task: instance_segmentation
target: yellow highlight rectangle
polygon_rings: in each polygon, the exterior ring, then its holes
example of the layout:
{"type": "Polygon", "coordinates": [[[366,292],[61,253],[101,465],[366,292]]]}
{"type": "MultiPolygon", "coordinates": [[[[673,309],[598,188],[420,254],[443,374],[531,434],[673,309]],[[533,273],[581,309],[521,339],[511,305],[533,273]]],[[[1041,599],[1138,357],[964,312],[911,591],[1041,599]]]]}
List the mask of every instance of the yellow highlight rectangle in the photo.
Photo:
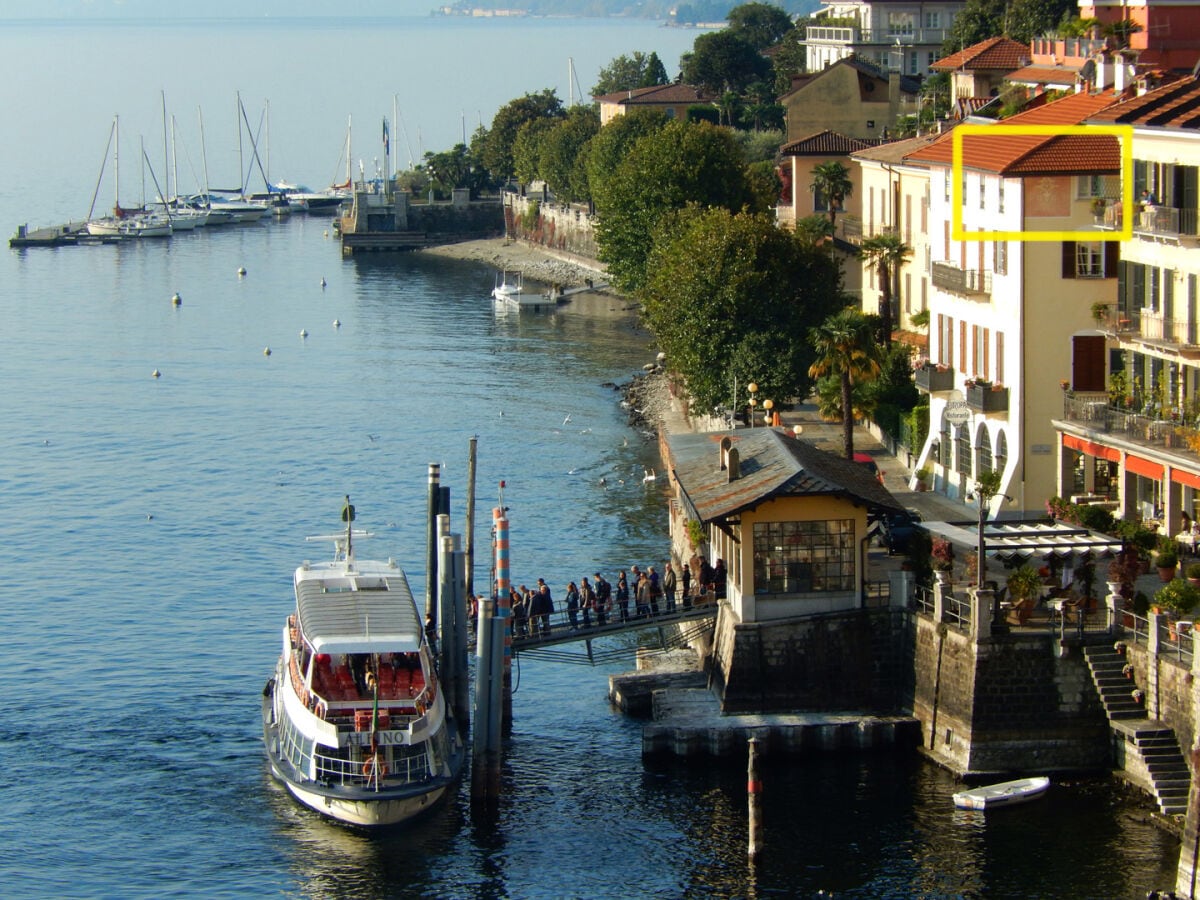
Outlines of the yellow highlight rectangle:
{"type": "Polygon", "coordinates": [[[1090,242],[1128,240],[1132,238],[1134,211],[1133,180],[1133,127],[1128,125],[961,125],[952,130],[951,193],[952,215],[952,239],[958,241],[1071,241],[1090,242]],[[1121,152],[1121,202],[1123,212],[1121,230],[1108,232],[1086,231],[1042,231],[1032,232],[986,231],[966,232],[963,228],[963,152],[962,141],[966,135],[1013,136],[1033,136],[1112,135],[1118,139],[1121,152]]]}

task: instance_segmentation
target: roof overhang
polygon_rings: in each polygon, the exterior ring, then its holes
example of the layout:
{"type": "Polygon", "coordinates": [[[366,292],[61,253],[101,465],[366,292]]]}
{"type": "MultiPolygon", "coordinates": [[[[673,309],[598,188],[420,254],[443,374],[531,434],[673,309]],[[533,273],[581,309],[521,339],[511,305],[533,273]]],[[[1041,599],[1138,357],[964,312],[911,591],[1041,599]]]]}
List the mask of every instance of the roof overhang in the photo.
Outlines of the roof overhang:
{"type": "MultiPolygon", "coordinates": [[[[1063,558],[1088,553],[1094,556],[1115,556],[1122,548],[1121,541],[1109,535],[1065,523],[1001,522],[987,522],[984,527],[985,552],[988,558],[997,558],[1007,561],[1035,558],[1048,559],[1052,557],[1063,558]]],[[[978,528],[977,524],[928,521],[919,524],[933,536],[943,538],[958,546],[970,549],[978,545],[978,528]]]]}

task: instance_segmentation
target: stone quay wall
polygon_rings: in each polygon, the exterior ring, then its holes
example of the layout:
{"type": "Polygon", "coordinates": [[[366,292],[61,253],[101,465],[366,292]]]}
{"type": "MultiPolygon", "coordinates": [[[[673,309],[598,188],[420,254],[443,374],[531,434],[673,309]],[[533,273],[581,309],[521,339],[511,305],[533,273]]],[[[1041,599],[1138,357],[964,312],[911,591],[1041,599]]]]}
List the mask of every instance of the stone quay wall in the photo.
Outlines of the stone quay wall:
{"type": "Polygon", "coordinates": [[[891,712],[901,709],[911,678],[911,654],[906,651],[906,612],[892,609],[856,610],[848,613],[739,624],[724,602],[717,619],[710,662],[724,713],[802,710],[820,711],[849,710],[891,712]]]}
{"type": "Polygon", "coordinates": [[[1053,635],[1003,633],[977,640],[924,614],[914,614],[915,638],[913,713],[922,723],[922,746],[932,758],[960,774],[993,774],[1020,771],[1104,771],[1112,765],[1111,732],[1081,649],[1072,646],[1064,655],[1053,635]]]}
{"type": "Polygon", "coordinates": [[[507,191],[503,195],[504,221],[507,236],[526,241],[546,248],[592,259],[599,258],[594,229],[594,217],[586,206],[555,202],[547,191],[528,191],[521,193],[507,191]]]}

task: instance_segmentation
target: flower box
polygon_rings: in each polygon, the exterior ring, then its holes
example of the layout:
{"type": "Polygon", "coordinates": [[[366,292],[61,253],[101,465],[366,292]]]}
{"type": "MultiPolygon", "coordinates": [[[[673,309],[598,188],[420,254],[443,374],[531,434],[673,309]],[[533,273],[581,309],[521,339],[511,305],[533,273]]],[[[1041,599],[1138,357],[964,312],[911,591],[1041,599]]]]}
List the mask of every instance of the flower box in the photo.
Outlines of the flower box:
{"type": "Polygon", "coordinates": [[[940,366],[931,363],[914,369],[915,383],[919,389],[929,392],[940,392],[953,390],[954,384],[954,369],[948,366],[940,366]]]}
{"type": "Polygon", "coordinates": [[[966,394],[966,403],[968,408],[980,412],[1007,412],[1009,407],[1009,395],[1008,388],[1002,385],[978,382],[972,384],[968,382],[966,394]]]}

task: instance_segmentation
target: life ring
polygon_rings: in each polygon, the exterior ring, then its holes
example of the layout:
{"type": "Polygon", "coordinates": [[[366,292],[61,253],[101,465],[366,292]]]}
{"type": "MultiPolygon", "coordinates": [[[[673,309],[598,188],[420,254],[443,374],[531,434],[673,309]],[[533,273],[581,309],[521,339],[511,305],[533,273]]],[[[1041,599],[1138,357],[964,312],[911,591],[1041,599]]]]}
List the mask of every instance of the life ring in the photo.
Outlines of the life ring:
{"type": "Polygon", "coordinates": [[[364,762],[362,770],[363,775],[370,779],[377,778],[385,778],[388,774],[388,766],[379,753],[376,753],[368,756],[364,762]]]}

